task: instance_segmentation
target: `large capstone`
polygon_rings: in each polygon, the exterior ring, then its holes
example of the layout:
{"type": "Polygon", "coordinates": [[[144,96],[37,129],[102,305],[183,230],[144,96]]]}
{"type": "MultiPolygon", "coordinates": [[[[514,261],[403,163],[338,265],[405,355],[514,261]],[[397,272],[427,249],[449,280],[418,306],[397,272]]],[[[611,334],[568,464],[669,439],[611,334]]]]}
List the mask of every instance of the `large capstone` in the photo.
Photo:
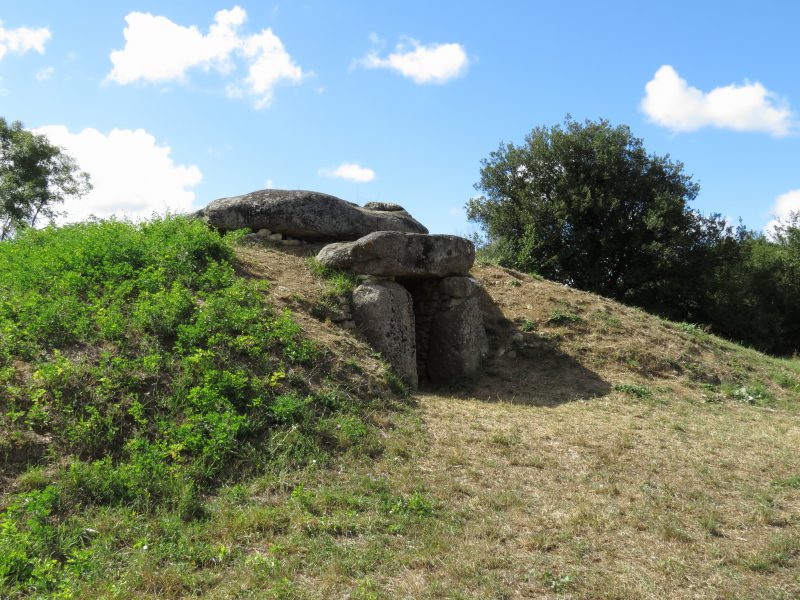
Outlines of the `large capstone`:
{"type": "MultiPolygon", "coordinates": [[[[353,242],[343,242],[326,245],[319,253],[317,257],[320,262],[330,268],[346,270],[361,274],[400,279],[416,279],[437,278],[467,274],[474,262],[475,252],[474,245],[468,240],[454,235],[428,235],[390,231],[378,231],[365,236],[353,242]]],[[[382,214],[398,214],[392,212],[382,214]]]]}
{"type": "Polygon", "coordinates": [[[354,290],[352,298],[352,315],[356,325],[370,345],[381,354],[391,367],[394,373],[414,390],[418,385],[415,324],[411,295],[403,286],[391,281],[366,282],[354,290]]]}
{"type": "Polygon", "coordinates": [[[215,200],[193,215],[206,220],[211,225],[221,230],[232,230],[246,228],[255,230],[266,229],[294,238],[324,241],[355,240],[375,231],[390,231],[420,233],[427,233],[427,229],[402,208],[396,205],[382,205],[373,209],[359,206],[330,195],[311,191],[267,189],[253,192],[245,195],[215,200]]]}

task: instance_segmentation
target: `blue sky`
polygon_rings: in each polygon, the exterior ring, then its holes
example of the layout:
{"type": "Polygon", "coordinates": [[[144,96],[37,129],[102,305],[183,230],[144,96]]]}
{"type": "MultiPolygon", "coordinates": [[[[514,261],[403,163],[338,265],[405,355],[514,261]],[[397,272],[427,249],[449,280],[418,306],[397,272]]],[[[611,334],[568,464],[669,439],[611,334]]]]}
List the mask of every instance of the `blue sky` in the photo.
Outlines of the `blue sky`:
{"type": "Polygon", "coordinates": [[[165,1],[3,2],[0,7],[0,115],[45,133],[68,149],[94,178],[95,192],[65,207],[72,219],[115,213],[133,216],[199,207],[216,198],[269,187],[320,190],[359,203],[380,200],[400,203],[434,232],[466,234],[472,230],[462,211],[479,177],[480,162],[503,141],[519,143],[534,126],[559,124],[567,113],[579,120],[604,118],[630,127],[650,151],[680,159],[702,187],[693,207],[705,213],[718,212],[760,230],[776,215],[800,209],[800,67],[796,36],[800,2],[669,2],[344,2],[165,1]]]}

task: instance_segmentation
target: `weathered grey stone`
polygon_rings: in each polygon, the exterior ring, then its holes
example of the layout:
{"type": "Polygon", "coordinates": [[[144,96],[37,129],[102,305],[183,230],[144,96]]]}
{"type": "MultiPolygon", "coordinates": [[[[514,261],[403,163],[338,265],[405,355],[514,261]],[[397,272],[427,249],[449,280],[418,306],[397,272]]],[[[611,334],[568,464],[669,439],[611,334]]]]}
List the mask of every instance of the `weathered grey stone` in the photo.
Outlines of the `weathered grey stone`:
{"type": "Polygon", "coordinates": [[[272,233],[269,229],[265,228],[260,228],[256,233],[256,235],[263,237],[267,237],[271,235],[272,233]]]}
{"type": "Polygon", "coordinates": [[[336,322],[347,321],[352,320],[352,313],[349,305],[346,307],[339,307],[330,313],[330,317],[331,321],[336,322]]]}
{"type": "Polygon", "coordinates": [[[369,202],[365,204],[364,203],[363,208],[371,210],[379,211],[396,212],[406,212],[404,208],[398,204],[387,202],[369,202]]]}
{"type": "Polygon", "coordinates": [[[414,304],[419,378],[437,383],[456,384],[463,383],[476,373],[488,352],[488,342],[477,294],[478,284],[468,277],[451,277],[439,280],[425,280],[410,286],[414,304]]]}
{"type": "Polygon", "coordinates": [[[468,277],[461,277],[455,276],[442,279],[440,284],[442,293],[451,298],[465,298],[470,296],[474,293],[476,285],[476,281],[468,277]]]}
{"type": "Polygon", "coordinates": [[[466,274],[474,263],[475,250],[472,242],[461,237],[450,235],[428,235],[387,231],[378,231],[365,236],[353,242],[341,242],[327,245],[319,252],[317,259],[326,266],[337,269],[348,270],[361,274],[408,279],[438,278],[466,274]]]}
{"type": "Polygon", "coordinates": [[[420,233],[427,233],[427,229],[403,210],[378,210],[363,208],[330,195],[312,191],[268,189],[257,191],[241,196],[217,199],[193,215],[198,218],[202,218],[215,227],[222,230],[230,230],[248,227],[256,230],[264,228],[281,232],[286,236],[310,240],[332,241],[337,240],[354,240],[374,231],[396,231],[420,233]]]}
{"type": "Polygon", "coordinates": [[[373,348],[381,353],[398,377],[415,390],[418,384],[414,316],[411,295],[404,287],[394,282],[385,281],[365,283],[355,289],[352,296],[353,312],[353,319],[361,332],[373,348]]]}
{"type": "Polygon", "coordinates": [[[476,297],[464,298],[460,303],[439,312],[433,317],[430,328],[427,368],[427,376],[434,383],[458,384],[471,377],[479,370],[484,355],[488,352],[488,343],[483,323],[483,317],[476,297]]]}

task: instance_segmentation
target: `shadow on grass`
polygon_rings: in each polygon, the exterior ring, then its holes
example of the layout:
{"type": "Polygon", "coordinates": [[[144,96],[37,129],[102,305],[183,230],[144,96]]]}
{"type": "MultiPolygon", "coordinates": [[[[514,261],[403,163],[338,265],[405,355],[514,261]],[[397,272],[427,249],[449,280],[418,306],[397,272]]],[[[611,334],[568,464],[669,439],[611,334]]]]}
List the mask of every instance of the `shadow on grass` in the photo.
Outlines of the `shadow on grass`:
{"type": "Polygon", "coordinates": [[[607,395],[612,389],[611,385],[571,356],[559,349],[559,339],[532,332],[524,332],[504,315],[501,309],[484,289],[479,289],[478,295],[489,342],[489,354],[478,376],[471,381],[465,381],[453,386],[436,386],[426,382],[421,385],[421,391],[449,395],[460,398],[495,402],[499,401],[536,406],[555,406],[568,402],[587,400],[607,395]]]}

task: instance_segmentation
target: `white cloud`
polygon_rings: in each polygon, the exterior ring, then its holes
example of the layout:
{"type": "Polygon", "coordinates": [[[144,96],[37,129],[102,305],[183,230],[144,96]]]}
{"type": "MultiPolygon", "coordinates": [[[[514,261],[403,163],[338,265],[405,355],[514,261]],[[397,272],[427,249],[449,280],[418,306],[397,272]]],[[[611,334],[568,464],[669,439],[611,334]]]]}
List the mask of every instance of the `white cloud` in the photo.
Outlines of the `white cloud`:
{"type": "Polygon", "coordinates": [[[706,93],[687,84],[670,64],[660,67],[653,78],[645,87],[646,93],[640,107],[651,121],[679,132],[693,131],[708,126],[737,131],[764,132],[777,136],[786,136],[797,126],[788,104],[774,93],[769,91],[759,82],[729,85],[715,88],[706,93]]]}
{"type": "Polygon", "coordinates": [[[355,163],[343,163],[335,168],[323,168],[319,170],[319,174],[326,177],[330,177],[348,180],[360,183],[364,183],[372,181],[375,177],[375,172],[371,169],[363,167],[355,163]]]}
{"type": "MultiPolygon", "coordinates": [[[[467,69],[469,62],[465,48],[458,43],[432,44],[424,45],[413,39],[408,39],[408,43],[400,43],[395,47],[395,51],[383,59],[374,50],[353,64],[369,68],[386,68],[412,79],[416,84],[431,83],[442,84],[463,74],[467,69]]],[[[377,38],[371,35],[374,44],[377,38]]]]}
{"type": "Polygon", "coordinates": [[[135,218],[150,218],[153,213],[182,212],[191,210],[195,195],[190,189],[201,182],[202,174],[197,166],[176,165],[171,156],[171,147],[157,143],[154,137],[142,129],[132,130],[114,129],[107,135],[95,129],[85,129],[77,133],[70,133],[65,126],[56,125],[39,127],[35,132],[46,135],[51,142],[65,148],[76,160],[81,169],[89,173],[94,189],[83,198],[69,200],[59,209],[67,212],[67,222],[81,221],[92,215],[103,217],[114,215],[135,218]]]}
{"type": "Polygon", "coordinates": [[[800,213],[800,189],[792,190],[778,196],[770,211],[773,218],[767,225],[764,230],[769,235],[773,234],[776,226],[781,221],[787,221],[792,213],[800,213]]]}
{"type": "Polygon", "coordinates": [[[303,79],[302,69],[293,62],[279,38],[268,29],[247,39],[244,46],[243,53],[246,58],[251,61],[248,70],[248,75],[245,80],[253,94],[257,95],[256,108],[262,108],[269,105],[272,99],[272,89],[279,81],[284,80],[298,82],[303,79]]]}
{"type": "Polygon", "coordinates": [[[466,213],[463,207],[454,207],[449,210],[449,213],[451,216],[462,217],[466,215],[466,213]]]}
{"type": "Polygon", "coordinates": [[[0,20],[0,60],[8,53],[23,54],[32,50],[42,54],[45,52],[45,44],[52,36],[50,31],[46,28],[31,29],[26,27],[22,27],[15,29],[5,29],[0,20]]]}
{"type": "Polygon", "coordinates": [[[124,31],[125,47],[110,54],[113,69],[107,78],[123,85],[141,81],[155,83],[186,80],[188,71],[195,69],[207,72],[213,69],[223,75],[231,75],[242,65],[247,71],[247,75],[226,86],[227,96],[234,98],[253,96],[256,109],[268,106],[273,98],[273,88],[281,81],[299,83],[306,75],[286,51],[280,39],[269,28],[248,36],[238,31],[247,18],[246,11],[237,5],[231,9],[217,12],[207,34],[203,34],[194,26],[185,27],[177,24],[162,16],[155,16],[148,13],[132,12],[125,17],[127,25],[124,31]]]}
{"type": "Polygon", "coordinates": [[[35,77],[37,81],[42,82],[51,79],[54,73],[55,69],[51,66],[52,67],[48,67],[40,69],[36,72],[35,77]]]}

